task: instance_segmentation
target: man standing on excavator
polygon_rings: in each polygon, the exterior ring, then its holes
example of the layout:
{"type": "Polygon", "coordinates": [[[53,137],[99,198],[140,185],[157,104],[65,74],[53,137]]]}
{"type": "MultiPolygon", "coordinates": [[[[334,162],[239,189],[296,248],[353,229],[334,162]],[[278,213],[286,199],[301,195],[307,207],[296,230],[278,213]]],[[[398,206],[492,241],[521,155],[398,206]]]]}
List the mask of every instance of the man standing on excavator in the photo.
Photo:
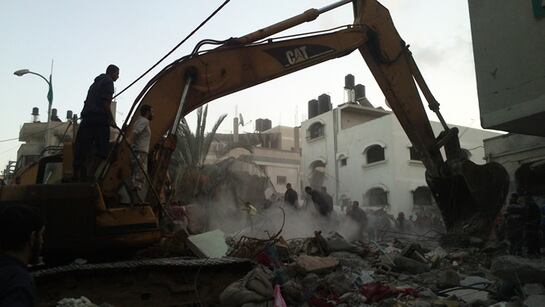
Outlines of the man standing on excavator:
{"type": "Polygon", "coordinates": [[[147,172],[148,153],[149,151],[151,132],[150,123],[153,118],[153,108],[149,105],[143,105],[140,109],[140,117],[135,121],[130,138],[132,154],[131,159],[132,177],[131,175],[130,183],[133,196],[136,197],[136,201],[142,203],[145,197],[145,176],[144,172],[147,172]]]}
{"type": "Polygon", "coordinates": [[[112,64],[107,67],[106,73],[100,75],[95,78],[93,83],[89,88],[81,115],[82,120],[75,139],[73,168],[74,172],[74,179],[79,180],[86,180],[93,177],[98,167],[107,157],[109,149],[110,125],[115,126],[115,122],[112,115],[110,107],[114,91],[114,82],[119,78],[119,68],[112,64]],[[89,160],[94,148],[95,156],[88,170],[89,160]]]}

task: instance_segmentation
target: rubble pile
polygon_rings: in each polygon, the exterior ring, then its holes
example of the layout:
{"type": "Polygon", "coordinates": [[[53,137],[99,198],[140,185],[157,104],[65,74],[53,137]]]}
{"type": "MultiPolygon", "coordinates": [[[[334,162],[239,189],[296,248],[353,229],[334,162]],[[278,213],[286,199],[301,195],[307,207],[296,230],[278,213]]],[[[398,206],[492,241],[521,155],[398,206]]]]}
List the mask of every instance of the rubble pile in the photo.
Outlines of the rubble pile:
{"type": "Polygon", "coordinates": [[[280,236],[266,240],[245,238],[235,244],[231,243],[231,255],[249,257],[256,262],[256,268],[244,278],[225,289],[221,297],[221,306],[314,306],[318,307],[339,306],[445,306],[449,307],[464,306],[545,306],[545,262],[506,255],[501,246],[486,245],[477,239],[469,240],[465,247],[441,247],[435,242],[428,241],[420,242],[396,239],[386,242],[347,242],[338,232],[325,235],[317,231],[312,238],[285,240],[280,236]]]}

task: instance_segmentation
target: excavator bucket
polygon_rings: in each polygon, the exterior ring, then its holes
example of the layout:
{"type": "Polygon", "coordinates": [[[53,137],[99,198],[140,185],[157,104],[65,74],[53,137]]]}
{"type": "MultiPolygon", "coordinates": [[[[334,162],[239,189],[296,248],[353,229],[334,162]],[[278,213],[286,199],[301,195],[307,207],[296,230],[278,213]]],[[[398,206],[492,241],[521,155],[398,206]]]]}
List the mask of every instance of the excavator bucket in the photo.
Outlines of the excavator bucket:
{"type": "Polygon", "coordinates": [[[505,201],[509,186],[509,177],[504,167],[497,163],[488,163],[484,165],[478,165],[467,159],[458,159],[454,161],[447,161],[446,165],[448,169],[445,173],[451,174],[439,177],[432,177],[427,174],[427,181],[440,209],[448,234],[487,238],[493,228],[494,222],[505,201]]]}

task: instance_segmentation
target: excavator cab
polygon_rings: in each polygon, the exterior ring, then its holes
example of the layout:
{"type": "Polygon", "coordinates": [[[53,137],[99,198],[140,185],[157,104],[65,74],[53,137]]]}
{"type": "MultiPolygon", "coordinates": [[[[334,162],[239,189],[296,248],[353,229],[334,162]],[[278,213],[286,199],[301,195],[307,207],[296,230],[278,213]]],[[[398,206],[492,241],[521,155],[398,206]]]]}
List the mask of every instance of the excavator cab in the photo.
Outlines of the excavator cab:
{"type": "Polygon", "coordinates": [[[66,180],[71,178],[72,162],[72,147],[70,142],[66,142],[62,152],[57,154],[43,157],[20,174],[16,174],[18,179],[12,184],[0,188],[0,205],[28,205],[38,207],[45,218],[46,224],[44,255],[47,263],[58,263],[78,257],[92,258],[101,256],[102,251],[118,251],[123,252],[150,245],[158,241],[161,235],[159,230],[155,213],[150,206],[145,205],[135,206],[111,206],[106,205],[99,183],[70,183],[66,180]]]}

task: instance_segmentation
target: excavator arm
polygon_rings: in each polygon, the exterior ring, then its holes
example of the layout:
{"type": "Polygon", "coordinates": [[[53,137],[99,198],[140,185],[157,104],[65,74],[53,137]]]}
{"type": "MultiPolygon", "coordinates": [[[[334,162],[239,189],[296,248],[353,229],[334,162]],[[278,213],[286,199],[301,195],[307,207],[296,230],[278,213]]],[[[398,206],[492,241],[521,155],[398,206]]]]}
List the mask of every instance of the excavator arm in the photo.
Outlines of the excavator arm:
{"type": "MultiPolygon", "coordinates": [[[[463,231],[480,234],[494,218],[505,198],[504,170],[487,164],[485,171],[478,170],[478,166],[464,158],[461,152],[456,129],[449,128],[439,112],[439,105],[427,87],[407,46],[396,30],[387,9],[375,0],[344,0],[319,10],[312,9],[287,20],[238,38],[229,39],[216,48],[205,52],[199,52],[198,48],[190,55],[180,59],[169,65],[150,81],[135,101],[135,106],[152,105],[155,113],[151,128],[151,147],[160,146],[158,157],[151,175],[153,184],[157,188],[161,187],[176,141],[175,135],[179,124],[180,118],[208,102],[229,94],[350,53],[358,48],[411,142],[422,155],[430,187],[437,201],[449,231],[463,231]],[[332,32],[304,37],[280,40],[268,39],[271,35],[305,22],[313,20],[323,12],[353,1],[355,19],[354,24],[332,32]],[[445,130],[436,139],[418,91],[419,86],[431,109],[436,112],[445,130]],[[503,179],[493,183],[487,176],[494,176],[503,179]],[[446,161],[441,152],[440,148],[445,149],[446,161]]],[[[105,196],[114,198],[122,184],[122,180],[130,175],[128,160],[130,153],[125,143],[118,143],[100,183],[105,196]]]]}

